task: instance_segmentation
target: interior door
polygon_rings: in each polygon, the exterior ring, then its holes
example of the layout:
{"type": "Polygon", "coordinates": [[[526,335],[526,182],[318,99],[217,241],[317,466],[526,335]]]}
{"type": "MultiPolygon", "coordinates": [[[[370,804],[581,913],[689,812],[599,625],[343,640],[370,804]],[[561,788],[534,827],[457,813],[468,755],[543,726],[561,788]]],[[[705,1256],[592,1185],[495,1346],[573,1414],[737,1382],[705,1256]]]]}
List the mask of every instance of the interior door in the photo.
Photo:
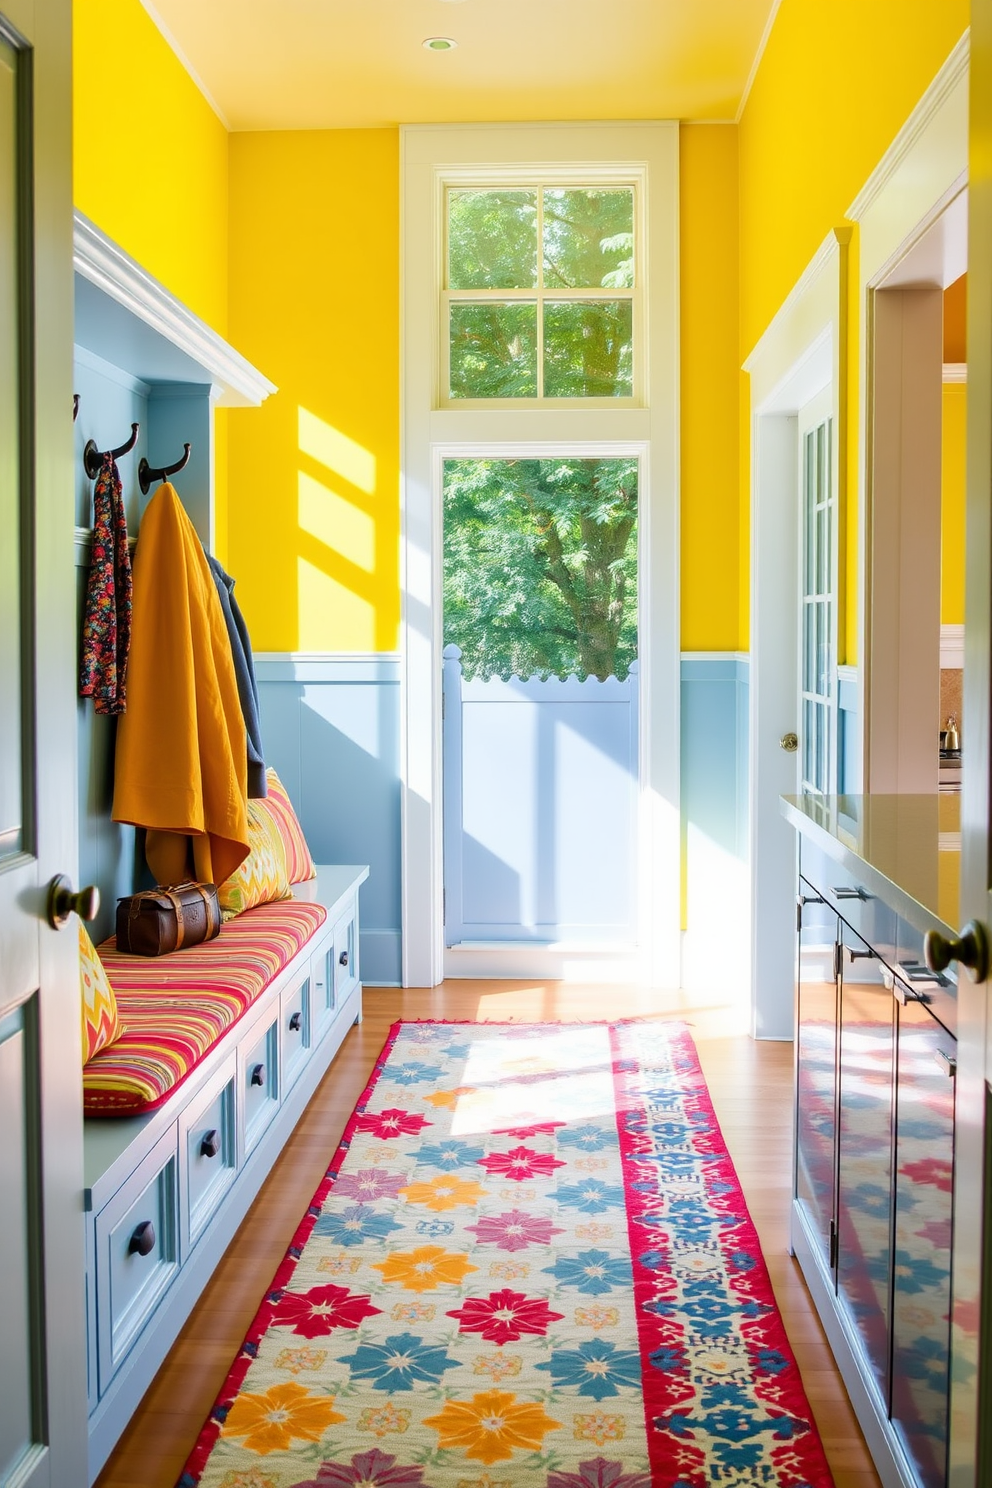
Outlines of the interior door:
{"type": "MultiPolygon", "coordinates": [[[[967,527],[964,708],[972,729],[965,735],[962,780],[962,856],[961,919],[992,925],[992,819],[990,793],[990,702],[992,695],[990,620],[992,613],[992,0],[974,0],[971,12],[969,214],[967,527]]],[[[990,1380],[990,1204],[992,1193],[989,1170],[990,1083],[992,1077],[987,972],[974,940],[950,948],[962,953],[958,960],[980,963],[958,977],[958,1047],[955,1156],[950,1481],[953,1488],[988,1482],[992,1466],[992,1384],[990,1380]]]]}
{"type": "Polygon", "coordinates": [[[46,924],[47,886],[54,876],[74,872],[76,853],[72,442],[70,412],[72,339],[71,0],[0,0],[0,1135],[0,1340],[0,1483],[26,1488],[77,1488],[85,1479],[86,1428],[78,954],[74,918],[60,935],[46,924]]]}

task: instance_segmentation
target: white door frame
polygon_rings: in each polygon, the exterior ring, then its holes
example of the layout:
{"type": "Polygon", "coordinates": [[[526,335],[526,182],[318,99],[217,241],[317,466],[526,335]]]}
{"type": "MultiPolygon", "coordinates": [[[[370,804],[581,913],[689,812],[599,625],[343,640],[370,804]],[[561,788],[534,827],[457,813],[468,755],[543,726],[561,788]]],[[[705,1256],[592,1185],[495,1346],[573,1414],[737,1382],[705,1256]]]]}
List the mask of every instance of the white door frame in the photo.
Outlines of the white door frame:
{"type": "Polygon", "coordinates": [[[861,557],[859,608],[859,699],[865,791],[930,792],[936,789],[935,731],[938,714],[939,641],[939,504],[931,499],[939,484],[940,353],[936,295],[913,297],[913,289],[942,290],[967,269],[967,214],[969,35],[957,45],[847,214],[861,228],[857,296],[861,388],[859,447],[859,549],[861,557]],[[931,608],[919,605],[922,574],[931,608]]]}
{"type": "MultiPolygon", "coordinates": [[[[437,296],[441,264],[440,225],[445,173],[479,167],[589,166],[590,171],[616,165],[642,182],[648,231],[644,276],[649,332],[644,406],[563,408],[541,414],[539,437],[545,445],[580,449],[586,445],[651,447],[649,486],[640,496],[641,541],[640,606],[645,644],[641,643],[644,850],[640,894],[652,909],[648,980],[677,986],[680,937],[679,747],[678,216],[678,125],[671,123],[409,127],[401,129],[402,459],[401,511],[403,696],[402,717],[402,905],[404,986],[434,986],[443,977],[443,871],[441,719],[441,513],[436,486],[436,452],[465,442],[465,413],[437,406],[438,323],[437,296]]],[[[518,444],[534,411],[502,408],[471,413],[474,443],[483,419],[486,449],[518,444]]]]}
{"type": "Polygon", "coordinates": [[[842,372],[842,303],[850,232],[829,235],[744,366],[750,374],[752,418],[750,766],[749,772],[752,1031],[756,1038],[790,1040],[793,1032],[796,864],[796,835],[781,813],[781,796],[797,791],[797,756],[781,748],[784,735],[800,732],[799,571],[801,500],[798,439],[798,411],[815,396],[830,389],[835,500],[842,477],[840,432],[845,388],[842,372]]]}
{"type": "Polygon", "coordinates": [[[965,32],[846,215],[859,226],[856,310],[849,307],[848,254],[853,229],[846,224],[828,237],[744,365],[751,374],[752,446],[752,631],[750,778],[753,1027],[756,1036],[791,1040],[793,1032],[795,835],[781,819],[779,795],[794,790],[793,774],[777,744],[782,732],[796,730],[794,638],[782,633],[781,616],[795,613],[792,562],[775,565],[776,544],[784,541],[779,522],[799,519],[793,476],[791,499],[783,497],[787,464],[783,427],[774,422],[800,407],[798,385],[804,362],[828,334],[832,345],[838,480],[847,477],[848,336],[857,336],[860,355],[859,439],[858,704],[862,727],[868,715],[866,681],[869,634],[866,554],[871,550],[872,525],[867,478],[869,355],[868,318],[869,294],[881,285],[923,281],[922,256],[942,250],[940,236],[928,232],[963,189],[968,157],[968,36],[965,32]]]}

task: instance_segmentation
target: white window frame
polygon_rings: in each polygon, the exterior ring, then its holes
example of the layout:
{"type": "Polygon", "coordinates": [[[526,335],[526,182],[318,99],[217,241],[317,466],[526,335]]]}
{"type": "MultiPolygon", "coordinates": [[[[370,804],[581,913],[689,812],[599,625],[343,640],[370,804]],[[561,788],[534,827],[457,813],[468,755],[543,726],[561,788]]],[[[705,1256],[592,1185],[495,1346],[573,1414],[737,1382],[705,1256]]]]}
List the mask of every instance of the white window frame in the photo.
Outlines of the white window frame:
{"type": "Polygon", "coordinates": [[[798,488],[800,504],[799,599],[800,603],[798,700],[799,704],[798,730],[800,741],[798,756],[798,789],[803,794],[830,796],[837,792],[838,741],[837,676],[839,636],[839,543],[837,450],[837,421],[834,416],[832,388],[828,387],[799,410],[797,421],[798,488]],[[810,530],[805,474],[806,440],[825,425],[826,429],[827,471],[827,493],[825,503],[831,587],[821,595],[807,595],[805,577],[808,546],[816,537],[810,530]],[[829,661],[827,671],[827,694],[820,695],[807,688],[804,667],[804,650],[807,640],[807,608],[824,599],[829,602],[829,661]],[[807,751],[806,702],[820,706],[825,709],[827,728],[822,744],[825,763],[825,784],[822,792],[804,775],[807,751]]]}
{"type": "Polygon", "coordinates": [[[678,124],[670,122],[559,125],[405,126],[401,131],[402,458],[401,495],[402,652],[403,656],[402,815],[403,985],[434,986],[443,978],[442,737],[442,516],[438,472],[442,456],[458,453],[573,451],[578,455],[621,452],[639,456],[644,479],[639,495],[640,801],[639,980],[672,988],[680,983],[679,632],[679,507],[678,124]],[[644,311],[642,407],[630,400],[512,400],[443,406],[438,394],[447,329],[439,312],[445,272],[445,195],[448,184],[484,179],[487,170],[509,186],[528,172],[550,180],[639,182],[646,228],[640,267],[644,311]]]}
{"type": "MultiPolygon", "coordinates": [[[[646,166],[631,169],[626,175],[602,166],[560,164],[550,175],[547,169],[517,166],[511,178],[505,167],[445,170],[442,181],[439,209],[446,230],[441,245],[436,407],[468,411],[498,408],[541,410],[565,408],[628,408],[645,406],[646,356],[645,352],[646,326],[644,281],[646,166]],[[611,290],[599,287],[565,290],[545,287],[451,290],[448,286],[447,196],[450,189],[506,190],[539,188],[628,187],[633,191],[634,253],[635,272],[633,289],[611,290]],[[451,303],[537,303],[537,336],[538,382],[543,384],[543,311],[546,301],[599,300],[628,300],[632,303],[633,333],[632,392],[629,397],[599,398],[547,398],[542,394],[532,398],[492,399],[451,398],[449,315],[451,303]]],[[[543,211],[539,209],[537,223],[539,264],[542,252],[543,211]]]]}

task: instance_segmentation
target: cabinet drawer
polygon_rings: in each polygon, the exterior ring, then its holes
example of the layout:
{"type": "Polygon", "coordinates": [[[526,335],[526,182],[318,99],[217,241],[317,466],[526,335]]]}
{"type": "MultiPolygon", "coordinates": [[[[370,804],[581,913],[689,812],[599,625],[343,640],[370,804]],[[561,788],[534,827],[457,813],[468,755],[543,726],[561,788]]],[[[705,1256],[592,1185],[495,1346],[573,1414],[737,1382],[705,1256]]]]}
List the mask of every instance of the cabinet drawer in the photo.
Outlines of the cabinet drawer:
{"type": "Polygon", "coordinates": [[[318,1042],[326,1028],[330,1026],[336,1008],[334,966],[335,962],[333,936],[328,936],[313,954],[310,963],[311,999],[311,1018],[314,1043],[318,1042]]]}
{"type": "Polygon", "coordinates": [[[338,1007],[346,999],[357,984],[359,977],[357,945],[357,905],[353,905],[349,912],[337,922],[334,932],[334,961],[335,1002],[338,1007]]]}
{"type": "Polygon", "coordinates": [[[232,1057],[206,1088],[179,1117],[179,1151],[184,1154],[184,1177],[183,1232],[185,1249],[194,1246],[237,1176],[236,1114],[236,1060],[232,1057]]]}
{"type": "Polygon", "coordinates": [[[801,846],[801,875],[845,921],[849,926],[871,946],[878,957],[894,969],[897,959],[897,936],[898,920],[895,912],[872,895],[855,873],[803,839],[801,846]]]}
{"type": "Polygon", "coordinates": [[[174,1125],[159,1141],[123,1187],[96,1217],[97,1285],[99,1379],[101,1395],[179,1269],[177,1132],[174,1125]]]}
{"type": "Polygon", "coordinates": [[[241,1084],[244,1118],[244,1151],[246,1156],[251,1152],[277,1110],[279,1102],[278,1039],[278,1018],[274,1017],[244,1053],[241,1060],[241,1084]]]}
{"type": "Polygon", "coordinates": [[[302,982],[282,993],[280,1003],[282,1066],[282,1090],[288,1090],[306,1064],[311,1043],[310,980],[306,977],[302,982]]]}

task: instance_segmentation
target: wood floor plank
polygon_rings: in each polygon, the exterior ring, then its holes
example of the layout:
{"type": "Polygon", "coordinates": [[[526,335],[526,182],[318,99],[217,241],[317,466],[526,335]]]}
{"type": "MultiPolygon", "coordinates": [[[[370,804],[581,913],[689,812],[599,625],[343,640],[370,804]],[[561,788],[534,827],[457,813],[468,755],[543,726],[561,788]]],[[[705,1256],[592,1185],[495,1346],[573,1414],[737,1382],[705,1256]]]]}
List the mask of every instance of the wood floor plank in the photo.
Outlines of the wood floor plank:
{"type": "Polygon", "coordinates": [[[693,1032],[710,1093],[766,1257],[770,1278],[800,1367],[837,1488],[881,1488],[797,1263],[787,1254],[791,1175],[792,1045],[750,1040],[736,1011],[715,1005],[696,1008],[677,991],[488,982],[447,982],[432,990],[366,989],[364,1024],[352,1029],[246,1219],[100,1477],[96,1488],[172,1488],[264,1294],[374,1067],[391,1025],[399,1019],[438,1018],[460,1021],[597,1021],[608,1007],[610,1017],[662,1016],[683,1018],[693,1032]],[[741,1031],[727,1037],[732,1020],[741,1031]]]}

